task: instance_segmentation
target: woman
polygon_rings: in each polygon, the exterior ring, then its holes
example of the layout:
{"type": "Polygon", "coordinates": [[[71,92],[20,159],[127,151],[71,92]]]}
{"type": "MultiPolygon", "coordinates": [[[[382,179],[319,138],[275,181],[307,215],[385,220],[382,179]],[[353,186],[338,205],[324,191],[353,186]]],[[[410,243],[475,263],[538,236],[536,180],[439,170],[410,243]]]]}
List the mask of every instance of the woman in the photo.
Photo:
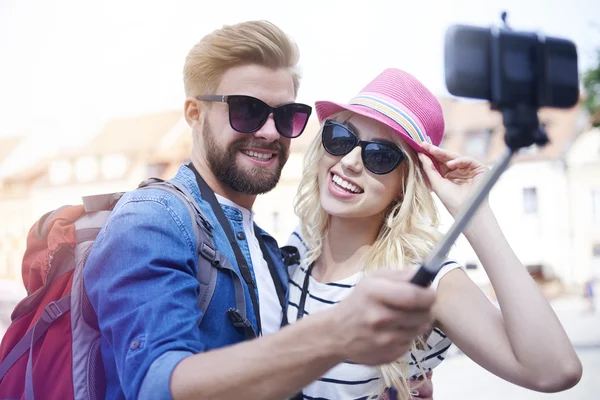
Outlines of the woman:
{"type": "MultiPolygon", "coordinates": [[[[293,322],[301,317],[327,308],[344,299],[363,275],[382,268],[406,269],[413,272],[427,256],[440,236],[432,189],[453,217],[461,209],[488,170],[477,161],[439,148],[444,129],[442,110],[435,96],[410,74],[396,69],[388,69],[377,77],[346,105],[323,101],[315,104],[322,130],[306,154],[304,172],[294,208],[301,221],[301,229],[293,234],[291,241],[304,253],[301,265],[291,270],[289,321],[293,322]]],[[[394,387],[402,399],[410,398],[409,379],[421,379],[442,360],[452,342],[477,363],[503,379],[530,389],[548,392],[564,390],[575,385],[581,377],[582,367],[573,347],[551,308],[506,241],[487,202],[481,206],[464,233],[483,265],[495,290],[501,310],[494,306],[456,263],[447,262],[432,284],[438,294],[434,311],[436,322],[431,334],[415,340],[411,353],[393,363],[376,368],[354,364],[351,360],[334,368],[303,391],[306,398],[350,399],[380,397],[386,388],[394,387]]]]}

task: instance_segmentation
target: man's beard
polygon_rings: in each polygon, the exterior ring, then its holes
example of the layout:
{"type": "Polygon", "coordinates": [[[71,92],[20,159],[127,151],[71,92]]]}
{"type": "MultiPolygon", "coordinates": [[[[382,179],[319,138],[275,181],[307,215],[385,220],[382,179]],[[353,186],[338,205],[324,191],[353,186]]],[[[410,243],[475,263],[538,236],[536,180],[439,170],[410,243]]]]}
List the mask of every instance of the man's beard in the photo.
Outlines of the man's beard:
{"type": "Polygon", "coordinates": [[[249,138],[240,139],[230,144],[228,148],[224,149],[219,146],[216,142],[206,120],[204,121],[202,133],[204,141],[206,158],[210,167],[218,180],[228,186],[235,191],[251,195],[256,195],[268,192],[276,186],[280,178],[282,170],[289,156],[289,151],[279,142],[266,143],[249,135],[249,138]],[[236,164],[236,158],[239,151],[244,147],[275,151],[278,162],[276,168],[269,168],[257,166],[247,168],[243,168],[236,164]]]}

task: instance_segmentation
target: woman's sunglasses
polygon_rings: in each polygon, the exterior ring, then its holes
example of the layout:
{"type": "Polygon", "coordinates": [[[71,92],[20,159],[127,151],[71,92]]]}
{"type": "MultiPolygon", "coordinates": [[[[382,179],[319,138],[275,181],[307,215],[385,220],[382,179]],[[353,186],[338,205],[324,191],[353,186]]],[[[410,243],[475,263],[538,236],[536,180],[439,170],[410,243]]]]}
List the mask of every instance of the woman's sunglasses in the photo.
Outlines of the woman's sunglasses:
{"type": "Polygon", "coordinates": [[[361,154],[363,165],[370,171],[375,174],[381,175],[389,173],[395,169],[406,157],[404,153],[396,145],[375,141],[363,141],[347,126],[341,123],[331,120],[325,120],[322,132],[322,143],[326,151],[333,156],[343,156],[349,153],[357,146],[361,147],[361,154]]]}
{"type": "Polygon", "coordinates": [[[271,113],[273,113],[273,117],[277,131],[284,137],[295,138],[301,135],[305,128],[312,111],[312,107],[308,105],[299,103],[292,103],[286,104],[276,107],[272,107],[260,100],[254,97],[243,95],[203,95],[196,98],[199,100],[205,101],[222,102],[227,103],[229,108],[229,118],[230,126],[236,131],[243,133],[253,133],[262,128],[271,113]]]}

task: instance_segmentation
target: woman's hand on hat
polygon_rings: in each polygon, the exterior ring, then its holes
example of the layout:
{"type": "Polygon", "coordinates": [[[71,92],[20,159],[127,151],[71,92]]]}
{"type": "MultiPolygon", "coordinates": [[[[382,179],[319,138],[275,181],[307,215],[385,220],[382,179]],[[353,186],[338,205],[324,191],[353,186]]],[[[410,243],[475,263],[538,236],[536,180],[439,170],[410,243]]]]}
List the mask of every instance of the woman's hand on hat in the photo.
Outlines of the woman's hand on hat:
{"type": "Polygon", "coordinates": [[[423,168],[432,190],[435,192],[451,215],[455,216],[468,201],[488,170],[488,168],[477,160],[441,148],[428,143],[421,145],[438,163],[440,167],[441,173],[437,170],[431,159],[423,153],[419,153],[419,158],[422,164],[423,168]]]}

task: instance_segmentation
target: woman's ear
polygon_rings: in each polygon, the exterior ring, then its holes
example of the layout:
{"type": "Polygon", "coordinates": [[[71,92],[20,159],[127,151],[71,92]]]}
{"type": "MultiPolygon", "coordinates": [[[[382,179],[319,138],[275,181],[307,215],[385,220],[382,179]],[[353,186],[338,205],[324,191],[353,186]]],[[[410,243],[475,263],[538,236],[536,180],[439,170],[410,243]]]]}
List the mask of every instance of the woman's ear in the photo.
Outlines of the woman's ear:
{"type": "Polygon", "coordinates": [[[400,183],[399,190],[397,194],[394,198],[394,201],[398,203],[403,201],[405,196],[406,190],[406,184],[408,180],[407,176],[409,173],[409,167],[407,166],[403,168],[402,174],[400,179],[400,183]]]}
{"type": "MultiPolygon", "coordinates": [[[[404,197],[404,190],[402,189],[400,193],[395,196],[393,200],[394,200],[394,203],[401,203],[403,201],[404,197]]],[[[394,206],[393,204],[392,207],[394,206]]]]}

